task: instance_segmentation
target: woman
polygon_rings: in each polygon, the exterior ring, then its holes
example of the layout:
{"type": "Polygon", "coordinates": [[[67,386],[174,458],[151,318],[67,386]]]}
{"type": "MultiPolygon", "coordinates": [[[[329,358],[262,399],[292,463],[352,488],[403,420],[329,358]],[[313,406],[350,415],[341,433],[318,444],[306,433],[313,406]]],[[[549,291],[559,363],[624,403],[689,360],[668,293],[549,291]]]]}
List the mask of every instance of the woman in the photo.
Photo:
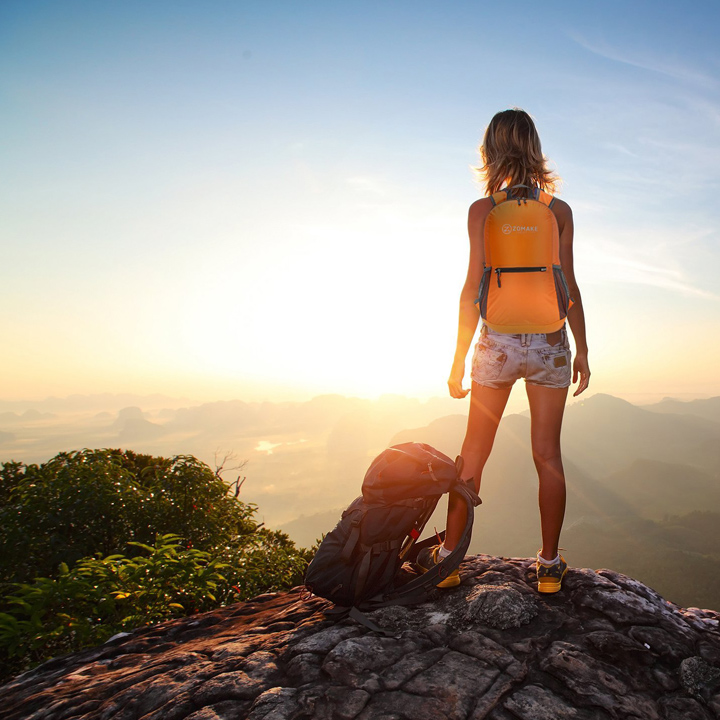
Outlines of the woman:
{"type": "MultiPolygon", "coordinates": [[[[534,123],[525,111],[514,109],[497,113],[487,128],[480,151],[483,163],[481,170],[488,196],[470,205],[468,223],[470,255],[467,277],[461,294],[457,346],[448,384],[451,397],[464,398],[471,391],[471,403],[466,434],[462,448],[463,480],[472,478],[479,492],[482,472],[490,453],[498,426],[515,380],[525,377],[531,417],[531,440],[533,456],[539,479],[539,501],[543,547],[538,551],[536,564],[539,592],[558,592],[568,565],[557,549],[564,516],[566,495],[560,444],[561,423],[571,376],[570,351],[563,319],[565,311],[575,340],[576,352],[572,368],[572,383],[580,382],[573,396],[580,395],[588,386],[590,375],[583,308],[573,269],[573,222],[571,209],[566,203],[547,194],[554,190],[556,179],[548,168],[534,123]],[[485,221],[497,203],[491,196],[501,190],[519,207],[530,198],[545,197],[557,224],[556,244],[561,268],[555,265],[560,277],[564,274],[571,307],[560,311],[559,330],[545,333],[505,333],[489,327],[487,315],[472,359],[472,391],[463,388],[466,356],[476,330],[481,311],[475,301],[482,278],[492,272],[486,265],[485,221]]],[[[465,507],[456,496],[450,496],[445,542],[421,553],[417,561],[420,570],[425,571],[446,557],[459,541],[465,522],[465,507]]],[[[460,583],[457,569],[440,583],[439,587],[451,587],[460,583]]],[[[496,268],[498,286],[519,275],[503,275],[496,268]]],[[[549,269],[545,268],[508,268],[513,271],[549,269]]],[[[506,222],[501,231],[508,232],[512,225],[506,222]]]]}

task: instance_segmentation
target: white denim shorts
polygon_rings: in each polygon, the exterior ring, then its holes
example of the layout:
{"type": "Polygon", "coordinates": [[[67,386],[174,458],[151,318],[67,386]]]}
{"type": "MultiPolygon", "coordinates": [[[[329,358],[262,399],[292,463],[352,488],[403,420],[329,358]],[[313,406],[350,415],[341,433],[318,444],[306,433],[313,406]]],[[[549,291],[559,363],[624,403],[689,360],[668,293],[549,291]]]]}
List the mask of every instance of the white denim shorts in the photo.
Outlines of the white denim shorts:
{"type": "Polygon", "coordinates": [[[566,327],[561,328],[559,342],[553,346],[549,343],[546,334],[508,334],[496,332],[483,325],[480,338],[476,345],[473,357],[471,375],[472,380],[480,385],[496,389],[511,387],[518,378],[525,378],[526,383],[553,388],[567,388],[571,383],[571,354],[566,327]]]}

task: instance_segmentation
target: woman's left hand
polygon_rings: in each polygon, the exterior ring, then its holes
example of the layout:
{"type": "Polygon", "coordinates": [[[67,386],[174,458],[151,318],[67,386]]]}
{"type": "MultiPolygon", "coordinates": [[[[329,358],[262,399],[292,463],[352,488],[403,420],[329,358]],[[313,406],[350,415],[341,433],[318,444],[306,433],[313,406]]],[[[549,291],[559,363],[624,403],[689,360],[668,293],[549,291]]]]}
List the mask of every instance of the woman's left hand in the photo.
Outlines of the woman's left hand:
{"type": "Polygon", "coordinates": [[[573,394],[574,398],[586,390],[588,386],[591,373],[589,367],[587,356],[583,354],[581,355],[576,355],[573,364],[573,383],[577,383],[579,375],[580,382],[577,388],[573,394]]]}

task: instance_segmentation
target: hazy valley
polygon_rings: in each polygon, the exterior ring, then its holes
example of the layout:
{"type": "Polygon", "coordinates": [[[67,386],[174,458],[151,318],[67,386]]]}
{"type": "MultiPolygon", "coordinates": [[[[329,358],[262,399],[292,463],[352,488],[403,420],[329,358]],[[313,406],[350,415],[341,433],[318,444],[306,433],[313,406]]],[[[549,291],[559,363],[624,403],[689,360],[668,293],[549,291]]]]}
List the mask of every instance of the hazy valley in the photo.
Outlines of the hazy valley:
{"type": "MultiPolygon", "coordinates": [[[[372,458],[388,445],[411,440],[427,442],[453,457],[459,452],[464,432],[466,404],[442,398],[425,402],[392,396],[373,401],[325,395],[304,403],[248,403],[232,401],[191,405],[164,397],[77,396],[34,403],[0,403],[0,459],[41,463],[60,451],[80,448],[119,447],[160,455],[192,454],[214,466],[230,453],[234,457],[226,463],[226,480],[245,475],[242,498],[259,506],[259,515],[269,526],[281,528],[306,547],[334,526],[342,509],[359,493],[363,475],[372,458]]],[[[682,402],[670,400],[640,407],[607,395],[596,395],[568,405],[562,442],[568,483],[568,506],[562,543],[572,565],[610,568],[635,576],[678,604],[720,608],[720,398],[682,402]]],[[[529,447],[529,417],[514,413],[503,420],[484,476],[471,551],[510,556],[532,556],[539,544],[539,521],[536,500],[536,478],[529,447]]],[[[427,528],[444,526],[441,508],[427,528]]]]}

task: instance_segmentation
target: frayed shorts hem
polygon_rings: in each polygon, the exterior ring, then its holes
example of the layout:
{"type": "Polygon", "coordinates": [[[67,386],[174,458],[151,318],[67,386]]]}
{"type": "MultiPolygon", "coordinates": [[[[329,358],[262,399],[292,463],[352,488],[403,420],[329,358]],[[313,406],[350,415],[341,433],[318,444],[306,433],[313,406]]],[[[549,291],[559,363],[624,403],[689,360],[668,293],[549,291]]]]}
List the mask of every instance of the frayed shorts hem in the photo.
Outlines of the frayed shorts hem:
{"type": "MultiPolygon", "coordinates": [[[[479,382],[473,378],[471,378],[472,382],[482,387],[486,387],[490,389],[505,389],[512,388],[516,382],[515,380],[500,384],[499,383],[485,382],[479,382]]],[[[525,380],[525,385],[532,385],[538,387],[544,387],[552,389],[566,389],[570,387],[571,382],[562,385],[554,384],[547,384],[536,382],[525,380]]]]}

